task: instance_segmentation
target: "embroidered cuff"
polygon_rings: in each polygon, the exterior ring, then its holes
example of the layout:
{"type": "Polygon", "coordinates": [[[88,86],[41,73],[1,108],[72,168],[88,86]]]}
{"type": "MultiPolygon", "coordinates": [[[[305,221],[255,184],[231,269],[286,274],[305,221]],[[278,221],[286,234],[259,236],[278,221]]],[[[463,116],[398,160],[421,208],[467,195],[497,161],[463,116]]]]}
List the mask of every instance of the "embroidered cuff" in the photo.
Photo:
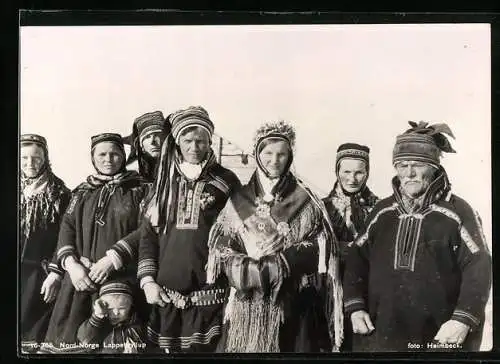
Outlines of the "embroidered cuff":
{"type": "Polygon", "coordinates": [[[115,270],[119,270],[123,265],[123,262],[120,256],[114,249],[111,249],[106,251],[106,256],[109,257],[112,262],[113,265],[115,270]]]}
{"type": "Polygon", "coordinates": [[[48,266],[48,271],[51,273],[55,273],[61,276],[64,275],[64,271],[62,267],[57,264],[53,263],[50,263],[48,266]]]}
{"type": "Polygon", "coordinates": [[[128,242],[123,239],[121,239],[111,247],[119,256],[122,262],[123,261],[131,260],[134,258],[135,254],[134,255],[134,250],[130,245],[128,242]]]}
{"type": "Polygon", "coordinates": [[[97,327],[101,327],[104,323],[106,319],[106,317],[100,317],[98,316],[93,312],[89,320],[89,324],[92,326],[97,327]]]}
{"type": "Polygon", "coordinates": [[[61,264],[62,268],[66,269],[65,268],[63,264],[64,259],[68,256],[74,256],[76,259],[76,250],[74,246],[69,245],[65,245],[58,250],[56,256],[57,262],[61,264]]]}
{"type": "Polygon", "coordinates": [[[467,312],[462,310],[456,309],[453,313],[451,319],[461,322],[467,325],[472,329],[480,325],[480,319],[473,315],[467,312]]]}
{"type": "Polygon", "coordinates": [[[148,283],[154,283],[155,281],[153,277],[151,276],[146,276],[140,279],[140,288],[143,289],[144,285],[148,283]]]}
{"type": "Polygon", "coordinates": [[[365,310],[366,312],[366,306],[364,300],[361,298],[351,298],[353,299],[348,299],[344,301],[344,309],[345,313],[349,316],[354,312],[360,310],[365,310]]]}
{"type": "Polygon", "coordinates": [[[155,277],[157,272],[157,267],[156,260],[154,259],[143,259],[138,262],[137,278],[142,279],[143,277],[150,276],[155,277]]]}
{"type": "Polygon", "coordinates": [[[72,254],[68,254],[61,258],[60,263],[61,267],[65,270],[66,270],[66,265],[68,258],[73,258],[76,263],[80,263],[76,256],[77,255],[72,254]]]}

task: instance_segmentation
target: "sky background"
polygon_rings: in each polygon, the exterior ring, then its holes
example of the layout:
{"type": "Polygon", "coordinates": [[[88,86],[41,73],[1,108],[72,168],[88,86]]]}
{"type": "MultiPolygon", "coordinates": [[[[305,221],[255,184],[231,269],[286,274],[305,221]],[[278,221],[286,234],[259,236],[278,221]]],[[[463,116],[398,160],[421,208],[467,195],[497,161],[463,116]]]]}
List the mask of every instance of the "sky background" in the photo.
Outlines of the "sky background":
{"type": "Polygon", "coordinates": [[[191,105],[200,105],[206,108],[215,124],[215,132],[249,152],[254,131],[264,122],[285,119],[295,126],[297,134],[295,169],[321,195],[327,194],[335,179],[334,166],[336,149],[342,142],[355,142],[370,146],[371,168],[369,186],[380,198],[391,194],[390,181],[394,173],[391,161],[395,136],[409,127],[408,120],[448,123],[457,140],[450,140],[457,153],[445,155],[442,163],[447,170],[455,193],[469,202],[481,214],[487,239],[491,241],[490,41],[489,24],[421,24],[417,25],[283,25],[259,26],[23,27],[20,32],[21,88],[21,133],[40,133],[48,139],[51,163],[55,171],[72,189],[93,171],[90,159],[90,137],[101,132],[131,133],[133,119],[144,113],[158,109],[166,114],[191,105]]]}

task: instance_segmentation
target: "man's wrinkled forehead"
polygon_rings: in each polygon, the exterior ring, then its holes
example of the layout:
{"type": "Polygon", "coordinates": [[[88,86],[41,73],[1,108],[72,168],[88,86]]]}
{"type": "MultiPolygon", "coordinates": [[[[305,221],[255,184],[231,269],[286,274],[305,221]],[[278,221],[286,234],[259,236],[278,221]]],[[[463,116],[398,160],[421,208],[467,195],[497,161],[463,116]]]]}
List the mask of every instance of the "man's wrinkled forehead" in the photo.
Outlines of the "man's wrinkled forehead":
{"type": "Polygon", "coordinates": [[[436,168],[437,167],[432,164],[427,162],[416,160],[403,160],[395,163],[394,165],[397,169],[397,167],[406,166],[427,166],[436,169],[436,168]]]}
{"type": "Polygon", "coordinates": [[[20,152],[21,156],[26,155],[31,155],[44,156],[45,154],[43,147],[41,145],[33,143],[24,143],[22,144],[21,145],[20,152]]]}

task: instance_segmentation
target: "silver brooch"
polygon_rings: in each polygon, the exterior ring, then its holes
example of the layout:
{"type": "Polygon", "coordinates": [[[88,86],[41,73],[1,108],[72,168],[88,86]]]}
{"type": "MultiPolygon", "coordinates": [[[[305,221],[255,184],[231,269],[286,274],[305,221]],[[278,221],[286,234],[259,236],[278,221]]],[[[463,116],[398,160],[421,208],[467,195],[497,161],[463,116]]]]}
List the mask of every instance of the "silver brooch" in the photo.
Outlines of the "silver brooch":
{"type": "Polygon", "coordinates": [[[205,210],[210,207],[215,203],[215,197],[209,193],[205,192],[201,194],[200,201],[200,205],[202,210],[205,210]]]}
{"type": "Polygon", "coordinates": [[[277,230],[280,235],[284,236],[288,235],[290,231],[290,227],[288,223],[286,222],[279,222],[277,226],[277,230]]]}
{"type": "Polygon", "coordinates": [[[258,203],[255,213],[257,217],[262,218],[266,218],[270,216],[270,207],[268,204],[262,203],[260,200],[256,202],[258,203]]]}

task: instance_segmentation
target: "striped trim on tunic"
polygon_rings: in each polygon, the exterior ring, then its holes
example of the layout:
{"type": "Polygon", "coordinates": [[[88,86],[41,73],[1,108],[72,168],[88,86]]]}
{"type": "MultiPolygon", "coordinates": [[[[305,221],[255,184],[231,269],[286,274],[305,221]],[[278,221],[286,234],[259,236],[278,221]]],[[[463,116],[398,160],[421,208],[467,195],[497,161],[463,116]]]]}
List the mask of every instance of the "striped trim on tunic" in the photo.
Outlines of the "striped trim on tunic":
{"type": "Polygon", "coordinates": [[[458,309],[453,312],[452,316],[463,317],[470,320],[476,324],[477,325],[478,325],[480,324],[480,320],[473,315],[467,312],[460,310],[459,311],[458,309]]]}
{"type": "Polygon", "coordinates": [[[116,250],[116,251],[120,256],[121,257],[126,257],[130,259],[134,259],[135,255],[134,250],[124,239],[120,240],[116,243],[114,245],[112,248],[116,250]]]}
{"type": "Polygon", "coordinates": [[[458,214],[447,208],[435,205],[430,205],[431,209],[444,215],[456,221],[456,222],[460,227],[460,234],[461,238],[465,244],[472,254],[479,252],[479,248],[478,244],[474,241],[472,237],[468,231],[464,226],[458,214]]]}
{"type": "Polygon", "coordinates": [[[206,345],[210,343],[214,337],[221,335],[221,326],[219,325],[212,326],[208,331],[204,332],[200,332],[194,333],[189,336],[183,336],[175,337],[163,336],[154,330],[148,325],[147,328],[147,337],[153,344],[157,345],[161,348],[174,349],[178,348],[185,349],[189,348],[193,345],[197,344],[206,345]]]}
{"type": "Polygon", "coordinates": [[[146,259],[143,259],[139,261],[138,265],[138,269],[137,276],[139,277],[143,277],[148,275],[155,276],[157,272],[157,266],[156,259],[150,258],[146,259]]]}
{"type": "Polygon", "coordinates": [[[382,209],[378,212],[368,225],[364,234],[360,236],[354,241],[356,245],[361,246],[368,240],[370,229],[376,222],[381,215],[387,212],[396,210],[398,206],[397,202],[396,202],[392,204],[392,205],[382,209]]]}

